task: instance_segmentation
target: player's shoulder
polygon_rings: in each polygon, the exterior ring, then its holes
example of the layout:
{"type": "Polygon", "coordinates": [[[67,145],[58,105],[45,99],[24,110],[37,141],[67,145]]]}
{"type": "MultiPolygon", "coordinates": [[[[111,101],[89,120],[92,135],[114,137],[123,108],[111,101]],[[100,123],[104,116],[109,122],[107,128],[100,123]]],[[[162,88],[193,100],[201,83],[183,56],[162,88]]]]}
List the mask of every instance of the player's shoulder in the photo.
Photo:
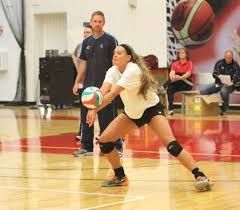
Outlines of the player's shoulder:
{"type": "Polygon", "coordinates": [[[215,63],[218,64],[224,64],[225,59],[220,59],[215,63]]]}
{"type": "Polygon", "coordinates": [[[187,60],[187,65],[192,66],[193,64],[191,60],[187,60]]]}
{"type": "Polygon", "coordinates": [[[113,75],[119,72],[116,66],[114,65],[108,69],[107,74],[110,75],[108,74],[113,75]]]}
{"type": "Polygon", "coordinates": [[[237,67],[238,69],[240,67],[238,63],[238,61],[237,63],[234,59],[233,62],[233,66],[237,67]]]}
{"type": "Polygon", "coordinates": [[[117,42],[117,40],[115,36],[107,32],[104,32],[104,34],[106,38],[115,42],[117,42]]]}
{"type": "Polygon", "coordinates": [[[226,65],[225,64],[224,59],[220,59],[216,61],[215,66],[217,68],[223,68],[221,67],[226,65]]]}
{"type": "Polygon", "coordinates": [[[93,35],[91,35],[87,37],[83,40],[82,44],[85,44],[93,41],[94,40],[93,35]]]}
{"type": "Polygon", "coordinates": [[[107,70],[110,71],[116,71],[117,69],[118,68],[114,65],[112,66],[107,70]]]}
{"type": "Polygon", "coordinates": [[[125,69],[126,73],[131,74],[138,74],[140,72],[140,68],[139,67],[136,63],[130,62],[127,64],[126,71],[125,69]]]}
{"type": "Polygon", "coordinates": [[[176,60],[172,62],[171,67],[174,67],[180,64],[179,60],[176,60]]]}
{"type": "Polygon", "coordinates": [[[113,39],[116,39],[116,37],[108,32],[104,32],[105,36],[113,39]]]}

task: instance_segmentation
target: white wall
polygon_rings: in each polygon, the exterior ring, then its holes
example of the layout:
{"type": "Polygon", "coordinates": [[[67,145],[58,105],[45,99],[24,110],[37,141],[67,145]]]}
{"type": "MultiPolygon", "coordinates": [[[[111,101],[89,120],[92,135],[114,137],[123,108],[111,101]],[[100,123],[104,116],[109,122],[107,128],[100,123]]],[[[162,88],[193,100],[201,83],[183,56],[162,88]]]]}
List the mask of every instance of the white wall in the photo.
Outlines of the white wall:
{"type": "Polygon", "coordinates": [[[166,0],[137,0],[137,7],[134,9],[128,6],[128,0],[111,1],[107,0],[33,0],[31,1],[25,0],[26,8],[26,45],[27,67],[27,101],[36,101],[36,77],[38,77],[38,67],[36,64],[38,60],[37,54],[39,46],[42,41],[35,38],[36,34],[39,29],[36,26],[38,25],[34,16],[39,14],[60,13],[66,13],[67,17],[67,51],[72,52],[75,47],[82,39],[82,23],[89,20],[92,12],[96,10],[101,10],[105,13],[106,19],[105,31],[106,31],[112,34],[118,39],[119,43],[127,43],[133,46],[136,51],[141,55],[154,54],[159,58],[159,66],[165,67],[167,64],[167,55],[166,18],[166,0]]]}
{"type": "Polygon", "coordinates": [[[1,7],[0,8],[0,24],[3,28],[3,32],[0,37],[0,52],[8,52],[8,63],[7,65],[8,67],[6,71],[0,71],[0,101],[13,101],[16,91],[18,76],[19,68],[18,70],[20,53],[21,52],[19,47],[10,29],[4,14],[1,7]]]}

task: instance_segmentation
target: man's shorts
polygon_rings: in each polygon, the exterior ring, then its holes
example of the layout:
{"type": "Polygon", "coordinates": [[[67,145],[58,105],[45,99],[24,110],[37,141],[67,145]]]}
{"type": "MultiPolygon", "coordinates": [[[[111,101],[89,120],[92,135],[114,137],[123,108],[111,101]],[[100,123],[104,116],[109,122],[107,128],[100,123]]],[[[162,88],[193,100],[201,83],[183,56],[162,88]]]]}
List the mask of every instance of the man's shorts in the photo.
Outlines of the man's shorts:
{"type": "Polygon", "coordinates": [[[139,127],[140,127],[146,124],[150,123],[151,119],[155,116],[157,115],[161,115],[165,116],[164,113],[164,109],[162,105],[160,104],[162,103],[159,103],[154,106],[147,108],[144,112],[141,118],[137,119],[134,119],[130,118],[124,111],[123,114],[124,114],[130,119],[139,127]]]}

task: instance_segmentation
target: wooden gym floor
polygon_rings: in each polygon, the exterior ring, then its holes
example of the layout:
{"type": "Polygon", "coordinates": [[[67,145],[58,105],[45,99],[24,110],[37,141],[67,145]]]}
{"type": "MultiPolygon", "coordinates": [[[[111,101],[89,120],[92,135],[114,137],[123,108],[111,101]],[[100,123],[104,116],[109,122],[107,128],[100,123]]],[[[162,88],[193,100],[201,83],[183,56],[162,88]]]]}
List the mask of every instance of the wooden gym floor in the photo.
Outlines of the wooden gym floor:
{"type": "Polygon", "coordinates": [[[182,144],[194,157],[198,161],[198,165],[204,170],[214,184],[212,191],[206,192],[196,192],[193,186],[193,176],[174,159],[170,157],[158,139],[147,126],[134,131],[125,137],[123,163],[130,182],[129,187],[102,188],[100,183],[112,173],[104,157],[99,156],[99,149],[96,144],[93,157],[73,157],[72,152],[80,147],[74,138],[79,126],[79,109],[57,110],[31,109],[27,107],[0,107],[0,210],[7,210],[66,210],[100,209],[127,210],[131,209],[138,210],[150,210],[154,209],[171,210],[240,210],[240,112],[236,111],[222,117],[187,117],[177,114],[169,119],[171,125],[177,138],[182,144]]]}

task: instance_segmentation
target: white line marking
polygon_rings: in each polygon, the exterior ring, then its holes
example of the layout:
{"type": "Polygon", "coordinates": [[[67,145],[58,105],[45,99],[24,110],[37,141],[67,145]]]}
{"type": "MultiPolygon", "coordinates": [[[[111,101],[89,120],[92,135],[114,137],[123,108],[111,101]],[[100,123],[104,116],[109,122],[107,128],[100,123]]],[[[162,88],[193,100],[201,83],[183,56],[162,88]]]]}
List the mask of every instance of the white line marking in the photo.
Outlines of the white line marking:
{"type": "Polygon", "coordinates": [[[125,200],[111,203],[107,204],[100,205],[86,208],[80,209],[83,210],[89,210],[101,208],[115,205],[120,204],[122,204],[139,200],[144,199],[146,198],[142,196],[120,195],[116,194],[94,193],[84,192],[75,191],[57,190],[34,188],[16,187],[8,187],[0,186],[0,189],[18,190],[24,190],[37,191],[54,192],[61,193],[78,194],[92,195],[101,196],[117,197],[130,198],[130,199],[125,200]]]}
{"type": "Polygon", "coordinates": [[[115,205],[120,204],[122,204],[135,201],[142,199],[144,199],[144,197],[138,197],[140,198],[131,199],[117,202],[106,204],[101,205],[87,208],[81,209],[82,210],[89,210],[101,208],[115,205]]]}
{"type": "Polygon", "coordinates": [[[143,199],[144,197],[129,195],[125,196],[127,195],[111,194],[104,193],[90,192],[85,192],[75,191],[59,190],[48,189],[38,188],[32,188],[18,187],[0,186],[0,189],[18,190],[22,190],[39,191],[53,192],[62,193],[77,194],[94,195],[106,196],[113,197],[128,197],[134,199],[143,199]]]}

